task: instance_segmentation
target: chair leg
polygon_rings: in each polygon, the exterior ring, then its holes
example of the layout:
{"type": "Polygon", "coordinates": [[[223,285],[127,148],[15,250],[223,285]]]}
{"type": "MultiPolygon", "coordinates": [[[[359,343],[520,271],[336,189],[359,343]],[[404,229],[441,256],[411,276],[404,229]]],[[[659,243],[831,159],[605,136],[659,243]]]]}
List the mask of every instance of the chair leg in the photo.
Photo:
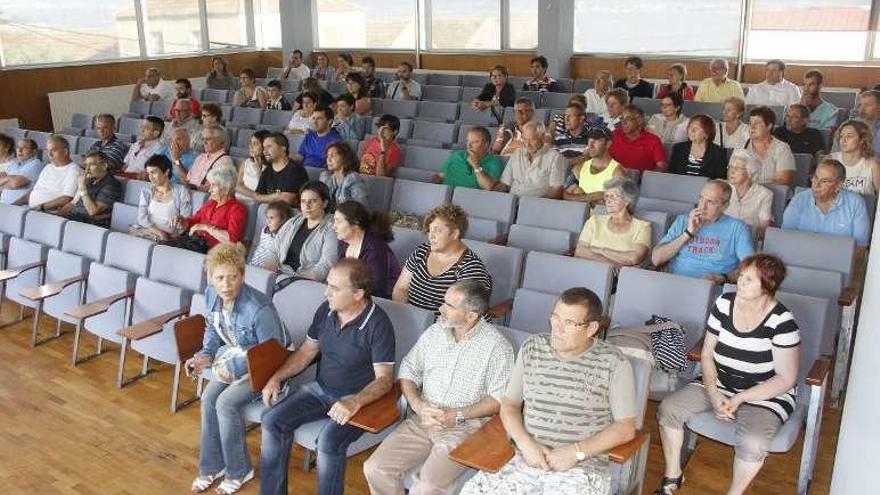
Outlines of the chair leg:
{"type": "Polygon", "coordinates": [[[837,345],[831,391],[831,407],[838,408],[840,400],[846,386],[853,334],[856,317],[856,309],[860,300],[856,299],[851,305],[843,308],[841,319],[841,327],[837,345]]]}
{"type": "Polygon", "coordinates": [[[58,319],[56,321],[56,331],[54,335],[41,339],[37,339],[39,321],[42,314],[42,302],[40,302],[35,309],[32,336],[32,347],[38,346],[59,338],[65,334],[62,330],[62,320],[58,319]]]}
{"type": "Polygon", "coordinates": [[[182,369],[182,362],[178,360],[175,364],[172,389],[171,412],[175,413],[190,404],[200,399],[200,390],[198,384],[196,387],[196,393],[185,400],[178,403],[180,384],[180,376],[182,369]]]}
{"type": "Polygon", "coordinates": [[[128,345],[128,338],[123,337],[123,340],[120,351],[120,357],[117,381],[117,388],[121,388],[140,380],[150,374],[153,370],[149,368],[149,356],[144,355],[140,373],[132,378],[124,379],[124,367],[128,345]]]}
{"type": "Polygon", "coordinates": [[[820,386],[811,386],[810,395],[810,400],[807,414],[803,448],[799,471],[797,493],[800,495],[806,495],[813,476],[819,439],[820,430],[823,412],[823,401],[825,390],[826,378],[820,386]]]}
{"type": "Polygon", "coordinates": [[[74,344],[72,354],[72,363],[74,367],[81,363],[94,359],[104,353],[103,343],[103,339],[99,337],[96,352],[82,357],[80,358],[78,354],[82,335],[82,322],[80,322],[75,326],[74,337],[74,344]]]}

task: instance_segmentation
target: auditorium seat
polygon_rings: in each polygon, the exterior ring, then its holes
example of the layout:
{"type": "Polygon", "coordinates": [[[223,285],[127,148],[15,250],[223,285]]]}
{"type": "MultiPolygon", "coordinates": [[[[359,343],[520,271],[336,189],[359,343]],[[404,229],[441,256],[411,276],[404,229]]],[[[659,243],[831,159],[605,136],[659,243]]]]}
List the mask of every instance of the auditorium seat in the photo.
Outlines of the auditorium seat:
{"type": "Polygon", "coordinates": [[[157,117],[164,120],[173,102],[168,100],[157,100],[159,101],[154,101],[150,107],[149,115],[157,117]]]}
{"type": "Polygon", "coordinates": [[[550,93],[548,92],[543,95],[542,101],[540,106],[543,108],[556,108],[561,109],[566,107],[573,95],[569,93],[550,93]]]}
{"type": "Polygon", "coordinates": [[[128,233],[130,226],[137,224],[138,218],[139,208],[136,203],[134,205],[123,202],[118,202],[113,205],[111,213],[110,230],[116,232],[128,233]]]}
{"type": "Polygon", "coordinates": [[[794,153],[795,167],[795,172],[794,187],[810,187],[811,183],[810,180],[815,164],[815,157],[809,154],[801,153],[794,153]]]}
{"type": "Polygon", "coordinates": [[[202,90],[202,96],[201,100],[204,102],[211,102],[215,103],[224,104],[227,102],[227,98],[228,90],[206,89],[208,88],[202,90]]]}
{"type": "Polygon", "coordinates": [[[460,108],[459,115],[459,121],[463,124],[473,124],[485,126],[498,125],[499,123],[499,118],[503,119],[503,109],[497,109],[495,114],[489,109],[479,111],[475,111],[471,108],[469,103],[464,102],[459,104],[460,108]]]}
{"type": "Polygon", "coordinates": [[[421,230],[416,230],[394,226],[392,230],[394,238],[388,245],[394,253],[402,268],[406,261],[419,245],[427,242],[427,235],[421,230]]]}
{"type": "MultiPolygon", "coordinates": [[[[424,121],[433,121],[451,123],[455,122],[458,118],[458,103],[431,101],[423,101],[419,103],[416,118],[422,121],[422,123],[430,123],[424,121]]],[[[414,138],[419,137],[414,135],[414,138]]],[[[446,142],[453,142],[452,140],[446,142]]]]}
{"type": "Polygon", "coordinates": [[[397,179],[394,184],[391,202],[391,209],[417,215],[421,217],[426,215],[435,207],[450,200],[452,195],[452,187],[440,184],[433,184],[397,179]]]}
{"type": "Polygon", "coordinates": [[[462,88],[459,86],[448,86],[430,85],[422,87],[422,102],[438,102],[457,103],[461,100],[462,88]]]}
{"type": "Polygon", "coordinates": [[[700,176],[681,175],[650,171],[646,171],[642,174],[640,190],[640,198],[652,198],[676,201],[688,203],[696,203],[700,196],[703,186],[708,182],[708,178],[700,176]]]}
{"type": "Polygon", "coordinates": [[[610,264],[590,260],[533,251],[527,254],[521,287],[527,289],[557,295],[572,287],[585,287],[593,291],[603,303],[603,307],[608,308],[610,301],[613,277],[613,270],[610,264]]]}
{"type": "Polygon", "coordinates": [[[540,228],[568,232],[570,240],[569,244],[573,246],[585,223],[588,213],[587,205],[583,203],[542,198],[520,197],[517,211],[516,224],[540,228]]]}
{"type": "Polygon", "coordinates": [[[138,136],[141,128],[144,122],[144,119],[139,119],[128,117],[121,117],[118,122],[117,129],[118,133],[131,135],[138,136]]]}
{"type": "Polygon", "coordinates": [[[22,237],[25,223],[25,218],[30,209],[24,206],[15,206],[4,204],[0,204],[0,271],[6,268],[5,262],[11,237],[22,237]]]}
{"type": "Polygon", "coordinates": [[[427,84],[433,86],[461,86],[461,75],[454,73],[429,73],[427,76],[427,84]]]}
{"type": "Polygon", "coordinates": [[[512,299],[520,283],[523,265],[524,254],[522,250],[512,247],[493,244],[468,239],[464,241],[468,246],[483,262],[492,277],[492,291],[489,304],[495,305],[512,299]]]}
{"type": "Polygon", "coordinates": [[[362,175],[367,185],[369,193],[367,206],[370,211],[375,212],[384,212],[388,210],[390,205],[393,188],[394,179],[390,177],[386,177],[369,175],[362,175]]]}
{"type": "Polygon", "coordinates": [[[263,112],[261,124],[265,125],[286,127],[285,126],[289,123],[294,111],[274,110],[268,109],[263,112]]]}
{"type": "Polygon", "coordinates": [[[569,252],[573,249],[575,240],[573,240],[571,233],[563,230],[540,227],[519,224],[515,224],[510,227],[507,239],[507,245],[513,247],[519,248],[525,251],[537,251],[562,255],[569,252]]]}
{"type": "Polygon", "coordinates": [[[578,93],[582,94],[586,92],[588,89],[592,89],[594,86],[594,81],[589,79],[579,79],[574,81],[572,90],[574,93],[578,93]]]}
{"type": "MultiPolygon", "coordinates": [[[[518,197],[512,194],[468,188],[458,187],[453,191],[452,202],[460,206],[467,212],[469,220],[473,223],[474,219],[487,219],[498,223],[499,235],[507,232],[514,219],[518,197]]],[[[468,235],[474,238],[469,227],[468,235]]],[[[478,240],[489,241],[495,238],[478,240]]]]}
{"type": "Polygon", "coordinates": [[[637,97],[632,99],[631,103],[638,107],[642,109],[645,114],[646,120],[652,115],[655,114],[660,113],[660,105],[661,101],[653,98],[637,97]]]}
{"type": "Polygon", "coordinates": [[[455,142],[457,133],[457,124],[451,123],[416,120],[413,123],[411,136],[407,141],[408,147],[429,145],[433,144],[437,145],[428,147],[441,147],[448,146],[455,142]]]}
{"type": "Polygon", "coordinates": [[[647,210],[665,212],[673,219],[680,214],[687,214],[696,206],[694,202],[679,201],[646,197],[640,197],[636,204],[636,211],[643,211],[647,210]]]}
{"type": "Polygon", "coordinates": [[[461,74],[461,86],[465,87],[474,88],[481,88],[490,82],[488,75],[484,74],[461,74]]]}
{"type": "Polygon", "coordinates": [[[262,117],[262,110],[258,108],[238,107],[233,107],[231,120],[227,122],[227,126],[232,127],[243,127],[252,129],[261,123],[262,117]]]}
{"type": "Polygon", "coordinates": [[[129,103],[129,108],[128,112],[124,113],[121,117],[127,117],[139,119],[143,118],[150,114],[150,108],[153,102],[145,101],[133,101],[129,103]]]}

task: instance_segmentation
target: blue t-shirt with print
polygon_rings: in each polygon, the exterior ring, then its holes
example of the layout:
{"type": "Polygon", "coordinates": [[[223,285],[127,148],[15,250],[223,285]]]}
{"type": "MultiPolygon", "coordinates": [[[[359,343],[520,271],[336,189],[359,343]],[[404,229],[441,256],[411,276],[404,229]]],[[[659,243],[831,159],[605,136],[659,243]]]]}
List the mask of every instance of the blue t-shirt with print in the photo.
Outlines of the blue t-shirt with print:
{"type": "Polygon", "coordinates": [[[328,145],[343,140],[341,136],[335,129],[331,129],[329,133],[321,137],[315,131],[311,131],[306,135],[299,148],[298,153],[304,157],[304,161],[303,165],[309,167],[325,168],[326,164],[326,149],[328,145]]]}
{"type": "MultiPolygon", "coordinates": [[[[733,272],[741,261],[755,252],[750,229],[742,221],[723,214],[719,219],[700,228],[694,237],[687,242],[670,262],[670,271],[675,274],[698,278],[708,275],[727,274],[733,272]]],[[[688,214],[680,214],[659,243],[664,245],[682,235],[687,226],[688,214]]]]}

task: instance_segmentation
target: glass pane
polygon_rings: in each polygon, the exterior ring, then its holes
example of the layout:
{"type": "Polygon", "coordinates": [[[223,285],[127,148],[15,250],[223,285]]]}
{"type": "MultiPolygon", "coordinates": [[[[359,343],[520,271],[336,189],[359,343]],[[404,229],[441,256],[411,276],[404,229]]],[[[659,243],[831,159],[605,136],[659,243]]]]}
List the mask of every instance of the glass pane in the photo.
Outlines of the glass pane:
{"type": "Polygon", "coordinates": [[[0,0],[0,45],[6,65],[35,64],[100,60],[139,56],[138,33],[132,0],[108,0],[100,2],[81,0],[73,0],[61,2],[52,0],[0,0]]]}
{"type": "Polygon", "coordinates": [[[144,0],[143,5],[145,20],[145,33],[147,37],[147,50],[149,55],[156,55],[176,53],[196,52],[201,50],[201,27],[198,0],[144,0]]]}
{"type": "Polygon", "coordinates": [[[460,49],[465,50],[500,50],[500,0],[432,0],[431,49],[446,50],[460,49]]]}
{"type": "Polygon", "coordinates": [[[747,59],[780,58],[784,60],[860,61],[864,59],[870,13],[871,0],[755,0],[752,9],[751,27],[748,40],[747,59]]]}
{"type": "Polygon", "coordinates": [[[534,49],[538,43],[538,0],[509,0],[509,14],[510,24],[509,29],[510,49],[534,49]]]}
{"type": "Polygon", "coordinates": [[[371,0],[316,0],[317,9],[318,43],[321,48],[362,48],[385,49],[415,49],[415,29],[414,12],[415,0],[401,1],[371,0]]]}
{"type": "Polygon", "coordinates": [[[253,0],[256,43],[258,47],[281,47],[281,24],[278,0],[253,0]]]}
{"type": "Polygon", "coordinates": [[[244,5],[240,0],[211,0],[206,3],[210,49],[233,48],[247,46],[247,20],[244,5]]]}
{"type": "Polygon", "coordinates": [[[634,0],[623,2],[599,2],[592,0],[575,0],[574,52],[585,53],[649,54],[734,57],[736,53],[739,39],[741,9],[739,0],[634,0]]]}

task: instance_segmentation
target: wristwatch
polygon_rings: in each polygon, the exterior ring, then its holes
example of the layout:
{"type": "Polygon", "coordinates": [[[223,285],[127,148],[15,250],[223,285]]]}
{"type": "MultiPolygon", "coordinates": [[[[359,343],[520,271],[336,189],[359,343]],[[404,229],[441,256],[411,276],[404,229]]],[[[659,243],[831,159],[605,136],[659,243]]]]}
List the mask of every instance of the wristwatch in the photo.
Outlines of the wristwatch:
{"type": "Polygon", "coordinates": [[[457,427],[461,427],[465,425],[466,420],[465,418],[462,410],[458,410],[456,411],[455,420],[455,426],[457,427]]]}
{"type": "Polygon", "coordinates": [[[483,172],[483,168],[482,167],[478,167],[474,169],[475,174],[476,173],[481,173],[483,172]]]}
{"type": "Polygon", "coordinates": [[[586,453],[582,451],[578,442],[575,442],[575,444],[576,452],[575,457],[578,462],[583,461],[586,459],[586,453]]]}

